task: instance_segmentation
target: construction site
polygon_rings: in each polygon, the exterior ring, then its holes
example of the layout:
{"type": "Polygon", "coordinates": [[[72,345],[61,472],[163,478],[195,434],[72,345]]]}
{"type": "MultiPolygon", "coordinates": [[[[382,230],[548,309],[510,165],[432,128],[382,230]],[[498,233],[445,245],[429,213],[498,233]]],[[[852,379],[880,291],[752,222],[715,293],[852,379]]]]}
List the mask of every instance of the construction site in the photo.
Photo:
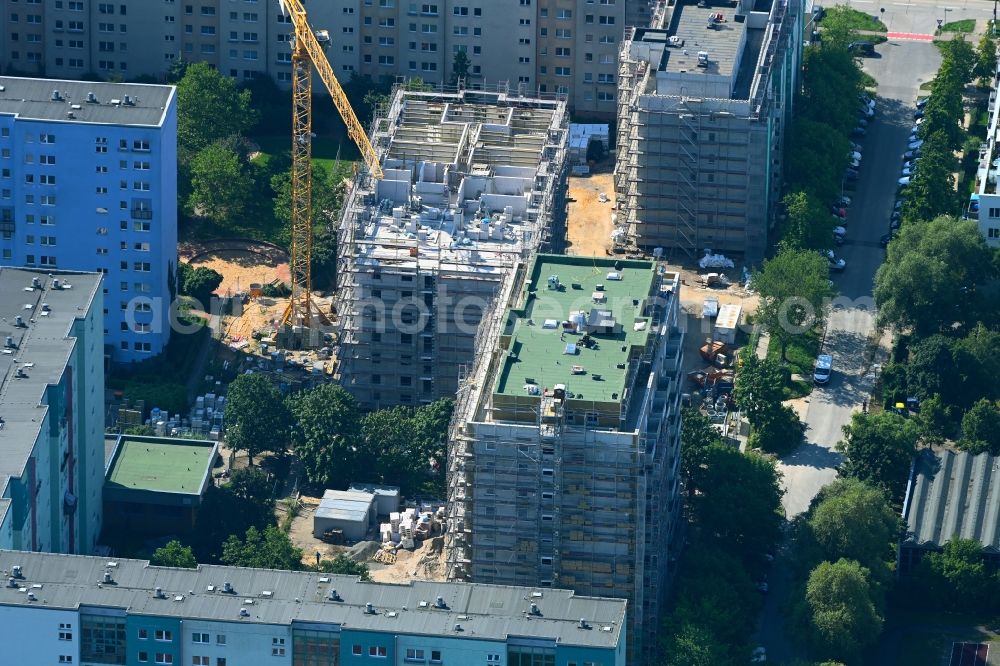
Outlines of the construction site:
{"type": "Polygon", "coordinates": [[[785,130],[790,123],[801,49],[796,46],[803,34],[803,18],[797,4],[784,0],[678,0],[670,5],[651,28],[628,28],[619,56],[615,187],[618,224],[624,248],[660,249],[660,256],[672,262],[693,262],[709,250],[741,258],[749,266],[763,259],[782,181],[785,130]]]}
{"type": "Polygon", "coordinates": [[[515,287],[497,309],[482,341],[484,353],[460,389],[449,439],[448,477],[449,497],[446,544],[449,577],[498,584],[529,584],[573,589],[579,594],[628,598],[632,660],[655,647],[656,621],[674,565],[670,554],[677,552],[679,432],[683,337],[679,304],[680,276],[651,261],[539,254],[515,273],[515,287]]]}
{"type": "Polygon", "coordinates": [[[490,320],[493,303],[509,296],[516,267],[547,246],[549,229],[564,208],[568,120],[564,101],[469,89],[453,93],[417,92],[398,89],[386,114],[375,119],[371,140],[381,159],[382,179],[358,179],[346,198],[340,225],[337,301],[338,363],[344,385],[365,409],[393,405],[417,405],[455,394],[464,370],[474,362],[481,322],[490,320]]]}

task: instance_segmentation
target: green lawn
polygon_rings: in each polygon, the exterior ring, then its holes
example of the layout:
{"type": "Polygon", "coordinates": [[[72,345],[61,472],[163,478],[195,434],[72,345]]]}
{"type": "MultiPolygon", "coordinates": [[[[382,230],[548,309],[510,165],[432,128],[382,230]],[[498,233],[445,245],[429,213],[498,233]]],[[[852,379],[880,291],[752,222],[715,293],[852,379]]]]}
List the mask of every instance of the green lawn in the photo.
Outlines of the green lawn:
{"type": "MultiPolygon", "coordinates": [[[[841,19],[846,27],[853,30],[881,32],[887,32],[887,27],[882,21],[867,13],[842,5],[838,5],[827,10],[826,16],[820,21],[820,25],[827,21],[832,17],[836,20],[841,19]]],[[[861,39],[868,40],[868,36],[862,36],[861,39]]]]}
{"type": "MultiPolygon", "coordinates": [[[[802,375],[802,380],[789,379],[785,387],[785,400],[807,396],[812,391],[812,384],[810,380],[817,355],[819,351],[819,333],[814,330],[792,339],[788,344],[785,355],[786,359],[783,364],[788,369],[792,375],[802,375]]],[[[768,358],[775,361],[780,361],[780,346],[777,338],[771,337],[769,341],[768,352],[768,358]]]]}
{"type": "MultiPolygon", "coordinates": [[[[313,158],[313,163],[324,166],[330,172],[338,156],[339,149],[341,159],[353,161],[359,159],[360,155],[353,143],[348,140],[337,137],[319,135],[313,138],[312,144],[313,158]]],[[[266,135],[251,138],[251,140],[258,145],[262,154],[256,159],[267,161],[272,155],[289,154],[291,137],[284,135],[266,135]]]]}
{"type": "Polygon", "coordinates": [[[965,19],[943,24],[936,34],[945,33],[972,33],[975,29],[976,22],[975,19],[965,19]]]}

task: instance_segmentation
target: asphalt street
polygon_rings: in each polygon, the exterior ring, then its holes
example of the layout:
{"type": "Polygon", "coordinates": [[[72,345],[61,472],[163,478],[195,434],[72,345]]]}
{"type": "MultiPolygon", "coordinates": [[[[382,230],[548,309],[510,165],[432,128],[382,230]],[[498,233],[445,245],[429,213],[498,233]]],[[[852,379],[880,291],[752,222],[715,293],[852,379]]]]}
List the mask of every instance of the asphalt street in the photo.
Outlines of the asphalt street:
{"type": "MultiPolygon", "coordinates": [[[[913,125],[912,115],[920,84],[933,78],[940,61],[938,50],[930,42],[898,40],[877,46],[878,57],[864,59],[864,69],[878,81],[877,114],[861,141],[863,157],[857,190],[848,193],[852,198],[847,227],[847,242],[836,251],[847,261],[846,271],[833,279],[843,297],[829,315],[823,350],[833,356],[834,375],[829,385],[813,390],[805,413],[806,441],[794,452],[779,462],[786,493],[783,502],[788,519],[805,511],[818,491],[836,477],[836,467],[842,458],[833,448],[842,437],[842,428],[868,395],[873,380],[863,360],[865,349],[874,333],[873,277],[884,256],[878,239],[887,232],[908,135],[913,125]]],[[[796,654],[785,632],[786,614],[782,604],[787,601],[791,575],[789,553],[781,551],[772,567],[769,596],[762,613],[757,643],[766,647],[769,663],[788,663],[796,654]]],[[[930,27],[914,32],[930,32],[936,25],[932,17],[938,6],[923,2],[923,21],[931,20],[930,27]]],[[[992,13],[992,3],[972,0],[982,18],[992,13]]],[[[914,26],[920,23],[919,17],[911,18],[914,26]]]]}
{"type": "Polygon", "coordinates": [[[833,279],[842,296],[830,313],[823,348],[834,360],[834,374],[828,386],[816,388],[810,397],[806,413],[806,443],[779,463],[787,487],[783,505],[789,518],[803,512],[820,488],[833,480],[840,457],[832,448],[842,437],[842,428],[870,391],[872,381],[863,365],[864,352],[874,331],[873,276],[885,256],[877,241],[887,231],[908,134],[913,126],[912,114],[920,83],[932,78],[940,62],[938,50],[929,43],[901,41],[878,46],[879,57],[866,59],[865,68],[879,83],[876,115],[865,138],[860,140],[863,155],[858,186],[854,192],[847,192],[853,201],[848,213],[847,240],[837,251],[847,262],[847,270],[833,279]]]}

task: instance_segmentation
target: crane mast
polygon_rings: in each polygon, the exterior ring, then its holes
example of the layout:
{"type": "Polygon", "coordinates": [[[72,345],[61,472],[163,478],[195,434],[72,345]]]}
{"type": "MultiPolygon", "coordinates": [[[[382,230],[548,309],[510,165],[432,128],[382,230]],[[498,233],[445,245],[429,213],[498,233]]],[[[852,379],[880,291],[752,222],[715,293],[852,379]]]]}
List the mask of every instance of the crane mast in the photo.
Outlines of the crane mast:
{"type": "Polygon", "coordinates": [[[312,78],[314,70],[329,92],[334,104],[345,124],[349,136],[359,148],[369,173],[377,179],[383,176],[377,155],[349,102],[325,54],[325,48],[329,43],[329,35],[324,31],[313,31],[301,0],[279,0],[282,11],[291,18],[294,29],[294,42],[292,50],[291,241],[290,266],[292,295],[281,324],[307,327],[311,325],[314,311],[311,294],[312,212],[312,78]]]}

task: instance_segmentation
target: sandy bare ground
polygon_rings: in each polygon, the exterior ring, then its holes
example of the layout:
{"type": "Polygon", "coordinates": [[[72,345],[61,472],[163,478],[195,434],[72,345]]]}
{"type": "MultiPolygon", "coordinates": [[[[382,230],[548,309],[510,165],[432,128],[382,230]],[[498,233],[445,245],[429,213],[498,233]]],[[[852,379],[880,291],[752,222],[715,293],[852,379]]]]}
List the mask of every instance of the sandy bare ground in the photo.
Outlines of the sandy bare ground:
{"type": "Polygon", "coordinates": [[[610,163],[602,163],[587,176],[571,176],[568,180],[568,196],[571,200],[568,205],[567,230],[567,254],[581,256],[605,256],[611,248],[610,236],[613,229],[611,215],[614,211],[614,192],[613,175],[610,171],[610,163]],[[607,194],[608,201],[603,203],[598,199],[601,193],[607,194]]]}
{"type": "Polygon", "coordinates": [[[230,295],[248,291],[251,283],[267,284],[276,280],[288,282],[289,278],[288,262],[277,263],[254,253],[237,250],[220,250],[198,257],[191,265],[197,267],[204,266],[223,274],[223,281],[215,292],[219,295],[230,295]]]}

